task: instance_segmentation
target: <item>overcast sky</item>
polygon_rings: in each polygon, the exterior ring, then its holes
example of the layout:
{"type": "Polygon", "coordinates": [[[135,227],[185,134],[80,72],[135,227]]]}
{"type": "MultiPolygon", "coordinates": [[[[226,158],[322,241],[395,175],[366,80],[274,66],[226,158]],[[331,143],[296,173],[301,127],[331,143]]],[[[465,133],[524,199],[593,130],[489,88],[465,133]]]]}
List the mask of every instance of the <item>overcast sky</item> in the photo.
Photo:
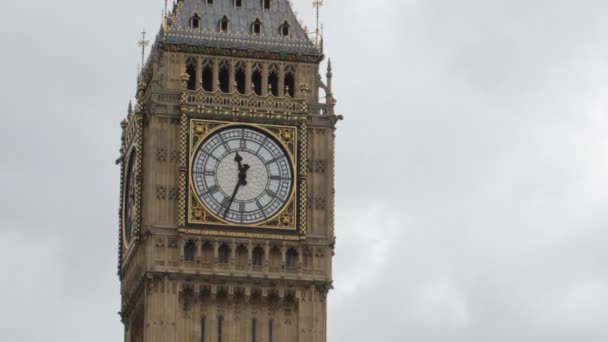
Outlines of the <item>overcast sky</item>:
{"type": "MultiPolygon", "coordinates": [[[[337,172],[337,254],[335,258],[335,290],[330,293],[329,341],[440,342],[608,341],[608,2],[597,0],[327,0],[323,13],[326,53],[333,60],[338,111],[346,117],[338,129],[337,172]]],[[[4,342],[94,342],[121,341],[119,281],[116,275],[119,168],[114,165],[120,144],[120,122],[135,91],[139,33],[143,27],[157,32],[163,0],[39,0],[7,1],[0,3],[0,55],[2,112],[0,122],[0,244],[0,331],[4,342]]],[[[295,0],[295,7],[310,28],[314,26],[310,0],[295,0]]]]}

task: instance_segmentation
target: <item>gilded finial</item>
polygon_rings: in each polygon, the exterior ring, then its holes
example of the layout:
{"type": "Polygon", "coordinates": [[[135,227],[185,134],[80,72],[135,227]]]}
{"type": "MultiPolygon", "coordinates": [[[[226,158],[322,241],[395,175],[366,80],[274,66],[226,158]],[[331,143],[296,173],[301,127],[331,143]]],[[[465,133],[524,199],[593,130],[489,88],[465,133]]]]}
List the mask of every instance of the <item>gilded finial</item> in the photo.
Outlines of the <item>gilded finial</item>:
{"type": "Polygon", "coordinates": [[[145,60],[145,49],[149,44],[149,40],[146,40],[146,33],[145,29],[141,32],[142,36],[142,41],[141,39],[138,43],[138,45],[142,47],[141,64],[142,68],[143,68],[145,60]]]}

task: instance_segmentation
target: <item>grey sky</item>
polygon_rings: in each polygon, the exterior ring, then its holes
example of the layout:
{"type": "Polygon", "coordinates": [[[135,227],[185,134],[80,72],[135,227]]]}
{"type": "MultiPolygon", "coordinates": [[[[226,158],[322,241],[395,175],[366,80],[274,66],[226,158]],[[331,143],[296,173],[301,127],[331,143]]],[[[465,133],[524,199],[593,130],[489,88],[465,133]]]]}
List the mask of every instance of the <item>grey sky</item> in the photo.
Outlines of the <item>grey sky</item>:
{"type": "MultiPolygon", "coordinates": [[[[585,0],[469,0],[349,1],[327,0],[323,14],[326,54],[333,59],[338,109],[347,119],[338,126],[338,242],[335,263],[335,289],[330,296],[330,341],[469,341],[473,342],[554,341],[600,342],[608,340],[608,209],[608,2],[585,0]]],[[[134,92],[139,53],[136,44],[142,27],[157,31],[163,0],[48,1],[4,1],[0,6],[0,27],[3,113],[0,117],[0,189],[0,265],[5,274],[1,283],[0,329],[4,341],[121,341],[119,283],[116,275],[118,180],[119,123],[134,92]]],[[[294,5],[310,28],[314,25],[310,1],[296,0],[294,5]]]]}

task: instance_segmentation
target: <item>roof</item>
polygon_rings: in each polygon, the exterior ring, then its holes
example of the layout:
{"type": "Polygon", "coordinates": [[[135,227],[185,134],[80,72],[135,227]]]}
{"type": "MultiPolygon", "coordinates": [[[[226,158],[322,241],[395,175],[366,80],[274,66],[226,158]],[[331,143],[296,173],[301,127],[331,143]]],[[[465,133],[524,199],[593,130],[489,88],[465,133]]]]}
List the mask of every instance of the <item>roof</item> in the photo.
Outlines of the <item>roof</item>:
{"type": "Polygon", "coordinates": [[[236,0],[214,0],[208,5],[209,0],[183,0],[178,2],[172,14],[168,19],[164,31],[163,39],[165,43],[171,44],[253,50],[321,56],[321,51],[310,39],[305,31],[299,23],[288,0],[270,0],[270,9],[263,9],[263,0],[242,0],[242,7],[236,7],[236,0]],[[257,19],[262,23],[261,34],[252,34],[252,25],[257,19]],[[228,31],[223,33],[220,29],[220,21],[225,17],[229,20],[228,31]],[[200,18],[200,27],[196,29],[191,27],[191,19],[196,15],[200,18]],[[289,36],[282,36],[280,27],[286,22],[289,26],[289,36]]]}

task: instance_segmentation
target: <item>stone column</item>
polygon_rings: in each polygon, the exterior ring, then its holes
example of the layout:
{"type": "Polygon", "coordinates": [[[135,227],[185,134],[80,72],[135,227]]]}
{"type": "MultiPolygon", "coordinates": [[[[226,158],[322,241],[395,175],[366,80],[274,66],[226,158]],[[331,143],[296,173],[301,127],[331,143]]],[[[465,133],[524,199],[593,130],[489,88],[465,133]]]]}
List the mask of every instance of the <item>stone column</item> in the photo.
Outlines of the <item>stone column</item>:
{"type": "Polygon", "coordinates": [[[245,76],[246,74],[245,81],[245,94],[250,94],[252,91],[252,63],[251,61],[247,61],[246,63],[246,67],[245,76]]]}
{"type": "Polygon", "coordinates": [[[217,58],[213,60],[213,78],[212,91],[215,92],[219,90],[219,58],[218,60],[217,58]]]}
{"type": "Polygon", "coordinates": [[[279,77],[278,88],[279,86],[278,92],[278,96],[281,97],[285,96],[285,65],[281,63],[279,66],[279,77]]]}
{"type": "Polygon", "coordinates": [[[268,75],[269,77],[268,65],[267,63],[263,63],[262,66],[262,83],[261,96],[265,96],[268,95],[268,75]]]}
{"type": "Polygon", "coordinates": [[[236,65],[236,61],[234,60],[230,60],[229,75],[229,93],[232,93],[236,91],[236,85],[235,87],[236,78],[235,73],[236,75],[236,71],[235,69],[236,65]]]}

